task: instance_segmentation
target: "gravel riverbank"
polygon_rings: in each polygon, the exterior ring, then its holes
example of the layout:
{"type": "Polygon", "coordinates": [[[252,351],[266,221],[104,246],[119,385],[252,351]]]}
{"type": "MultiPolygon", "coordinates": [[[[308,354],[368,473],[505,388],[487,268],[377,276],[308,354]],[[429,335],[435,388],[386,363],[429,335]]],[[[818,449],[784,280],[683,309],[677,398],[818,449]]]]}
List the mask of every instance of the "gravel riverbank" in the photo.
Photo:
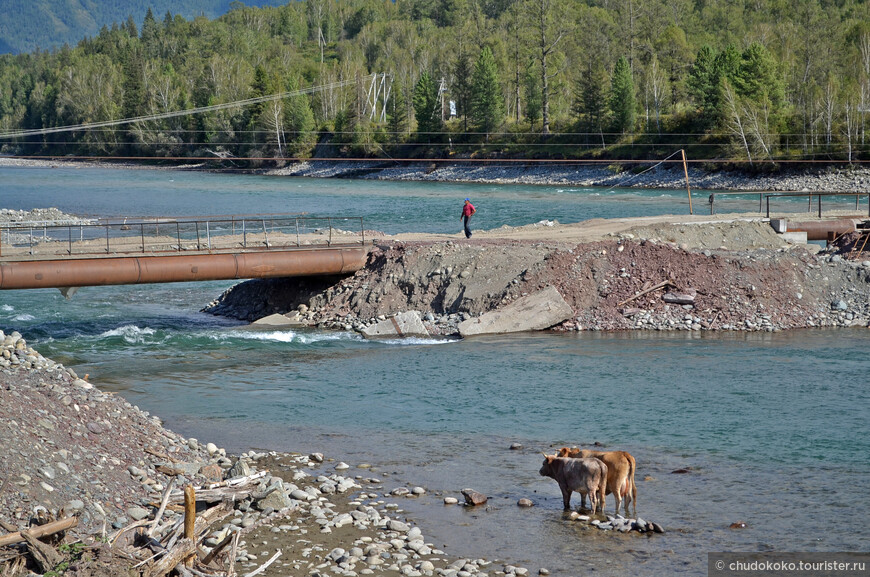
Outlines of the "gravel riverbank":
{"type": "MultiPolygon", "coordinates": [[[[438,162],[400,163],[380,160],[362,161],[313,160],[294,162],[280,168],[248,170],[238,168],[233,171],[280,176],[295,176],[317,178],[373,179],[377,180],[488,183],[565,186],[576,187],[619,187],[685,189],[686,184],[682,164],[668,163],[655,166],[643,166],[630,170],[628,166],[616,168],[602,163],[586,164],[579,162],[514,163],[438,162]]],[[[761,172],[745,170],[713,170],[691,165],[688,170],[690,187],[694,190],[858,192],[870,192],[870,168],[859,167],[827,166],[804,168],[779,167],[761,172]]],[[[0,157],[0,167],[85,168],[113,168],[158,170],[221,171],[209,163],[196,163],[174,166],[162,166],[53,159],[39,160],[0,157]]]]}
{"type": "MultiPolygon", "coordinates": [[[[188,483],[199,485],[264,473],[249,492],[235,502],[231,516],[211,529],[200,547],[205,555],[228,535],[240,534],[235,560],[240,573],[251,572],[280,551],[280,557],[262,575],[382,575],[393,576],[528,575],[529,569],[482,558],[454,558],[428,541],[402,510],[402,501],[426,495],[427,489],[390,480],[390,474],[366,463],[351,466],[319,453],[307,455],[252,451],[232,456],[210,443],[186,439],[162,427],[160,419],[131,405],[118,395],[104,393],[70,369],[43,357],[18,333],[0,334],[0,452],[3,456],[3,470],[0,474],[0,520],[5,531],[24,530],[32,520],[76,515],[79,525],[67,533],[66,542],[82,542],[85,552],[68,565],[66,574],[103,577],[146,574],[150,568],[125,553],[122,531],[137,522],[153,518],[164,491],[173,482],[177,488],[188,483]]],[[[0,571],[11,577],[30,574],[33,568],[14,564],[23,545],[0,547],[0,571]]],[[[170,507],[162,518],[161,526],[179,523],[184,515],[170,507]]],[[[456,498],[444,497],[442,506],[458,503],[456,498]]]]}

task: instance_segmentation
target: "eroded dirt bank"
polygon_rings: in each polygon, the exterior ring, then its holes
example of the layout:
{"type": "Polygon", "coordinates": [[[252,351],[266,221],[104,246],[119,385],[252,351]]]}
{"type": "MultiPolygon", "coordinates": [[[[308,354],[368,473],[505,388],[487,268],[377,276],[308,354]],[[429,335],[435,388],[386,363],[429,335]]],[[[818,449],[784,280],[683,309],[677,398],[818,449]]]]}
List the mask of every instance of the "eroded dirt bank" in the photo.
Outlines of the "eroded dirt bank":
{"type": "Polygon", "coordinates": [[[818,245],[789,245],[764,222],[736,220],[729,222],[649,225],[580,242],[548,241],[547,236],[560,237],[558,230],[542,230],[535,238],[509,239],[490,234],[468,240],[406,241],[385,239],[373,247],[366,267],[354,276],[316,288],[310,281],[300,284],[293,280],[253,281],[236,286],[205,310],[247,320],[299,310],[302,322],[326,328],[359,329],[391,314],[415,309],[426,315],[431,333],[452,333],[457,321],[497,309],[519,298],[552,284],[573,308],[575,317],[556,328],[568,330],[673,329],[710,330],[771,330],[823,326],[867,326],[870,315],[870,263],[827,252],[817,253],[818,245]],[[665,303],[664,293],[694,294],[694,304],[665,303]],[[669,281],[668,287],[633,298],[664,281],[669,281]]]}

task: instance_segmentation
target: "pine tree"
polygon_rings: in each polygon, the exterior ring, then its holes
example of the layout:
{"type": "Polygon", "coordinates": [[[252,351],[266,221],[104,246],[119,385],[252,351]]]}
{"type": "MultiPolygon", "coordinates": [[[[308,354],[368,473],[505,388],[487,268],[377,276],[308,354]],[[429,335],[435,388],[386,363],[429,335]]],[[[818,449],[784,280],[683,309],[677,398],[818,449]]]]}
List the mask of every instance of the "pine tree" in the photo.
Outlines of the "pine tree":
{"type": "Polygon", "coordinates": [[[417,122],[417,132],[422,135],[426,135],[427,140],[431,141],[434,133],[440,131],[441,126],[439,100],[438,99],[438,88],[427,72],[423,72],[415,87],[413,97],[413,104],[415,115],[417,122]]]}
{"type": "Polygon", "coordinates": [[[463,130],[467,132],[472,89],[472,70],[470,61],[467,52],[461,52],[457,58],[453,65],[453,74],[454,78],[453,89],[453,93],[456,99],[457,109],[457,114],[463,117],[463,130]]]}
{"type": "Polygon", "coordinates": [[[489,47],[484,47],[476,63],[472,83],[471,107],[472,117],[476,128],[487,135],[500,125],[503,120],[504,110],[503,97],[498,81],[498,74],[493,54],[489,47]]]}
{"type": "Polygon", "coordinates": [[[630,68],[628,62],[625,57],[621,57],[616,64],[611,81],[610,107],[613,117],[615,129],[624,133],[631,132],[634,128],[636,111],[635,104],[634,86],[630,68]]]}
{"type": "Polygon", "coordinates": [[[599,63],[590,61],[586,71],[580,76],[577,86],[577,94],[574,105],[574,112],[577,116],[583,129],[590,132],[603,132],[607,107],[607,99],[606,94],[607,78],[606,71],[599,63]]]}
{"type": "MultiPolygon", "coordinates": [[[[291,141],[288,146],[289,153],[294,156],[308,156],[316,144],[317,137],[316,130],[316,123],[310,104],[308,96],[302,93],[288,97],[284,111],[284,120],[287,131],[292,135],[291,141]]],[[[297,81],[290,81],[288,88],[290,92],[299,90],[297,81]]]]}
{"type": "Polygon", "coordinates": [[[397,84],[392,87],[391,96],[387,108],[387,117],[389,138],[394,144],[398,144],[403,140],[403,136],[407,131],[407,112],[404,86],[397,84]]]}

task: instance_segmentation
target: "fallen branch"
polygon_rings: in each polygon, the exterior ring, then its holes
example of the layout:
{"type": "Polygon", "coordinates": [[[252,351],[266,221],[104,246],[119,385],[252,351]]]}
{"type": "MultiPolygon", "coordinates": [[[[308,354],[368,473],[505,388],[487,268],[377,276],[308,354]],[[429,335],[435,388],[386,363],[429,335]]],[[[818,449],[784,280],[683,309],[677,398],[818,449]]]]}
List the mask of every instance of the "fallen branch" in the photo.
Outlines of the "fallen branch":
{"type": "Polygon", "coordinates": [[[235,531],[227,534],[222,541],[217,544],[201,561],[203,565],[208,565],[212,560],[216,558],[227,545],[231,543],[234,537],[235,531]]]}
{"type": "Polygon", "coordinates": [[[252,572],[246,574],[244,577],[253,577],[265,571],[278,557],[282,555],[282,551],[278,550],[268,561],[258,568],[252,572]]]}
{"type": "MultiPolygon", "coordinates": [[[[70,517],[55,521],[30,529],[29,532],[31,536],[37,539],[45,536],[52,535],[65,530],[76,526],[78,522],[77,517],[70,517]]],[[[0,537],[0,547],[26,541],[21,532],[16,532],[0,537]]]]}
{"type": "Polygon", "coordinates": [[[670,280],[666,280],[659,283],[647,289],[641,291],[629,298],[617,303],[617,307],[623,306],[623,305],[649,293],[664,288],[669,285],[673,284],[670,280]]]}
{"type": "Polygon", "coordinates": [[[233,577],[235,573],[234,568],[236,559],[238,543],[240,538],[239,532],[234,532],[228,567],[227,574],[228,577],[233,577]]]}
{"type": "Polygon", "coordinates": [[[128,525],[121,529],[115,532],[108,540],[110,546],[114,546],[115,542],[125,533],[131,530],[148,525],[151,522],[147,520],[140,520],[128,525]]]}
{"type": "Polygon", "coordinates": [[[146,534],[147,536],[152,536],[160,521],[168,503],[169,498],[175,483],[177,479],[172,478],[169,482],[165,490],[157,513],[146,534]]]}

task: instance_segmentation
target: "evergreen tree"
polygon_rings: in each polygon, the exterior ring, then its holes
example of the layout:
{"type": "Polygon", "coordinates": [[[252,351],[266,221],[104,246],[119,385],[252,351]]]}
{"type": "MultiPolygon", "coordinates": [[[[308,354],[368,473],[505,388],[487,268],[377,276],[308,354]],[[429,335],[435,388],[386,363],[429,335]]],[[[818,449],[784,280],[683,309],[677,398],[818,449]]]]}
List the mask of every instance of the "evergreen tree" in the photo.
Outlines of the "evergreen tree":
{"type": "Polygon", "coordinates": [[[143,24],[141,34],[141,38],[142,44],[148,56],[152,57],[156,55],[158,42],[160,33],[160,27],[157,23],[150,6],[146,13],[143,24]]]}
{"type": "Polygon", "coordinates": [[[407,112],[404,86],[397,84],[392,88],[390,100],[387,107],[387,117],[389,138],[395,144],[400,143],[403,139],[404,135],[407,131],[407,112]]]}
{"type": "Polygon", "coordinates": [[[708,45],[704,45],[699,49],[694,62],[690,70],[687,82],[691,94],[697,107],[703,112],[709,112],[718,108],[717,104],[719,89],[719,80],[716,63],[716,56],[712,48],[708,45]]]}
{"type": "MultiPolygon", "coordinates": [[[[262,65],[258,65],[255,70],[254,77],[251,88],[250,98],[259,98],[267,95],[271,93],[269,83],[268,75],[265,69],[262,65]]],[[[251,105],[250,112],[252,122],[257,122],[262,114],[265,107],[264,102],[259,102],[251,105]]]]}
{"type": "Polygon", "coordinates": [[[417,122],[417,132],[422,135],[426,135],[428,142],[432,140],[433,133],[440,131],[441,126],[440,113],[440,104],[438,96],[438,87],[427,72],[423,72],[415,87],[413,97],[413,104],[415,115],[417,122]]]}
{"type": "MultiPolygon", "coordinates": [[[[288,144],[288,151],[292,156],[301,157],[308,156],[316,144],[317,136],[314,115],[307,95],[301,94],[296,94],[288,98],[284,111],[284,120],[286,128],[291,136],[291,140],[288,144]]],[[[288,87],[289,91],[293,92],[298,90],[298,84],[292,80],[288,87]]]]}
{"type": "Polygon", "coordinates": [[[457,106],[457,114],[463,117],[463,130],[467,132],[468,128],[468,117],[470,109],[471,96],[472,92],[472,69],[469,56],[466,52],[460,52],[453,66],[453,74],[454,78],[453,91],[457,106]]]}
{"type": "Polygon", "coordinates": [[[542,94],[540,82],[540,76],[528,68],[523,76],[523,84],[525,104],[524,116],[532,125],[542,118],[542,94]]]}
{"type": "Polygon", "coordinates": [[[775,108],[780,108],[784,100],[784,88],[778,74],[776,62],[770,53],[761,44],[753,43],[741,54],[740,63],[734,78],[734,84],[738,93],[754,102],[759,103],[766,100],[775,108]]]}
{"type": "Polygon", "coordinates": [[[489,47],[484,47],[476,63],[472,81],[471,108],[472,118],[477,129],[484,133],[489,134],[502,123],[504,112],[503,96],[498,81],[498,74],[493,54],[489,47]]]}
{"type": "Polygon", "coordinates": [[[615,129],[624,133],[631,132],[634,128],[636,111],[635,102],[634,85],[629,64],[625,57],[620,57],[615,66],[611,82],[610,106],[613,117],[615,129]]]}
{"type": "Polygon", "coordinates": [[[585,131],[602,133],[604,126],[607,107],[606,87],[607,83],[607,76],[603,66],[599,63],[590,61],[585,72],[580,76],[577,86],[577,94],[574,105],[574,111],[580,121],[580,125],[585,131]]]}

